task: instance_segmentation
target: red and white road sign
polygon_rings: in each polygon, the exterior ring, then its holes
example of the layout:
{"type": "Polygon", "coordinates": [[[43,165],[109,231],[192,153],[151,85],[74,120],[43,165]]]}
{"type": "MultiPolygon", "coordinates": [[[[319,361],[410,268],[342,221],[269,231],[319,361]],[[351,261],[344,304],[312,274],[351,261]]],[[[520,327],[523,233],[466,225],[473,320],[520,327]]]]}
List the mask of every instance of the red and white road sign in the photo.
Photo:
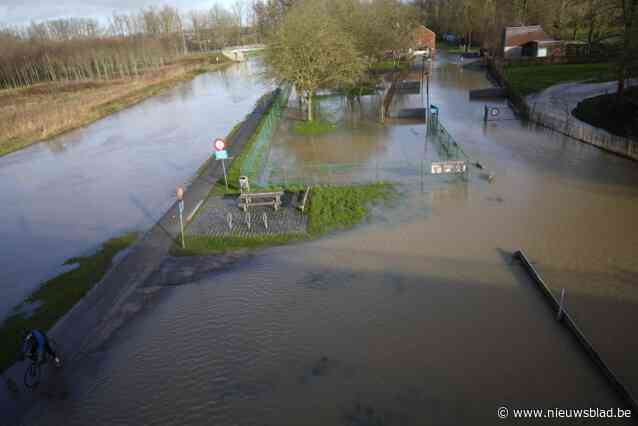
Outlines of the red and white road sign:
{"type": "Polygon", "coordinates": [[[217,151],[223,151],[225,148],[225,141],[222,139],[216,139],[214,142],[214,146],[217,151]]]}

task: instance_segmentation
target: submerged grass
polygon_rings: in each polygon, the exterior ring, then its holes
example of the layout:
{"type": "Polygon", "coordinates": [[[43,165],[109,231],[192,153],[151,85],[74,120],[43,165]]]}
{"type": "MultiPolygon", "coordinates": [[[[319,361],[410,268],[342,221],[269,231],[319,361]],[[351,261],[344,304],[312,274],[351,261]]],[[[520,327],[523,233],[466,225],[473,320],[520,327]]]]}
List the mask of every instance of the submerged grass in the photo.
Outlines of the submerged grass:
{"type": "Polygon", "coordinates": [[[19,354],[21,339],[23,332],[33,329],[38,329],[46,331],[51,327],[65,314],[96,284],[101,280],[111,266],[114,258],[117,254],[131,245],[137,238],[137,233],[131,233],[110,240],[104,243],[96,253],[90,256],[73,258],[66,261],[65,265],[79,264],[75,268],[56,277],[46,282],[20,305],[0,326],[0,340],[3,344],[0,348],[0,371],[4,371],[14,362],[19,354]],[[29,305],[35,306],[31,314],[22,313],[19,308],[28,308],[29,305]]]}
{"type": "Polygon", "coordinates": [[[300,122],[294,125],[293,130],[297,134],[305,136],[317,136],[329,133],[336,129],[336,125],[330,122],[325,120],[316,119],[312,121],[306,121],[300,122]]]}

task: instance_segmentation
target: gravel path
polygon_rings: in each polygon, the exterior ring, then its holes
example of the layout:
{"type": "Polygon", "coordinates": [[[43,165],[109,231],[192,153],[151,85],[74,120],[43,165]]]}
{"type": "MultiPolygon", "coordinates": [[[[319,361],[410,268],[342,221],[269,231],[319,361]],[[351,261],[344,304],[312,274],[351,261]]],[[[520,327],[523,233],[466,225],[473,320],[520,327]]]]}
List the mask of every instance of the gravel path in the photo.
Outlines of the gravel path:
{"type": "Polygon", "coordinates": [[[190,224],[186,230],[186,234],[193,235],[230,236],[278,235],[296,233],[307,233],[307,216],[303,215],[294,206],[290,195],[285,194],[282,198],[282,206],[276,211],[270,207],[256,207],[249,209],[246,214],[237,206],[237,197],[210,197],[201,208],[199,213],[190,224]],[[232,229],[229,225],[229,217],[231,218],[232,229]]]}

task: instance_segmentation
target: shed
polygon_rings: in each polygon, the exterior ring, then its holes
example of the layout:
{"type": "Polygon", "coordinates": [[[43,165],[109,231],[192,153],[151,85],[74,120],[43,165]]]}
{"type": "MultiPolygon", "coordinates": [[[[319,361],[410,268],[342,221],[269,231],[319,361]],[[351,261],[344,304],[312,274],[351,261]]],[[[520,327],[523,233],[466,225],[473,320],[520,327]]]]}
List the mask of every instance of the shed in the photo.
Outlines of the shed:
{"type": "Polygon", "coordinates": [[[530,57],[538,57],[557,56],[561,55],[561,42],[554,39],[545,33],[543,29],[539,24],[535,26],[526,26],[506,27],[503,32],[502,41],[502,53],[505,58],[530,57]]]}

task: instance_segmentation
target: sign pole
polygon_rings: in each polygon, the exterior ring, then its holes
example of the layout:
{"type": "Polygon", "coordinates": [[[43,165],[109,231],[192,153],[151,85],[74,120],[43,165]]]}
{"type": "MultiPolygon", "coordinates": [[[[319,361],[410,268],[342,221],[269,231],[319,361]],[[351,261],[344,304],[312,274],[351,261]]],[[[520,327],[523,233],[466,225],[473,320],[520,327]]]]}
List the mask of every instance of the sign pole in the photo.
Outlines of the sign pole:
{"type": "Polygon", "coordinates": [[[223,170],[225,182],[226,191],[228,192],[229,190],[227,176],[225,165],[225,163],[224,159],[221,160],[222,164],[223,170]]]}
{"type": "Polygon", "coordinates": [[[182,199],[179,203],[179,216],[181,232],[181,238],[182,248],[185,248],[184,227],[183,219],[184,203],[182,199]]]}
{"type": "Polygon", "coordinates": [[[226,150],[226,142],[222,139],[216,139],[214,142],[215,156],[216,160],[221,160],[224,176],[225,183],[225,187],[227,192],[229,191],[227,174],[225,166],[225,162],[224,160],[228,158],[228,154],[226,150]]]}
{"type": "Polygon", "coordinates": [[[184,205],[183,197],[184,195],[184,189],[180,186],[178,186],[176,192],[176,197],[178,201],[179,218],[180,226],[181,242],[182,248],[185,248],[184,225],[183,219],[184,205]]]}

